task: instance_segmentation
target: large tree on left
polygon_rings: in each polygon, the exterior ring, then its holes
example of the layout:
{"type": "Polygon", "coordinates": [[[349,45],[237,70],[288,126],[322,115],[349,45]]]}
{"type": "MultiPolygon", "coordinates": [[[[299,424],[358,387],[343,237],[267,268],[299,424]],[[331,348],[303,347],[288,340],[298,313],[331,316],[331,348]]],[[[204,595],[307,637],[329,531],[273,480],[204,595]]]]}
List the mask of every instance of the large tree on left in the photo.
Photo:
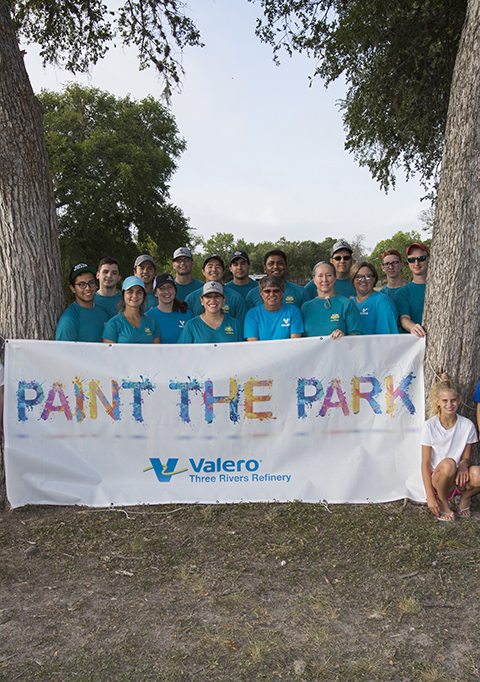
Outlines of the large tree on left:
{"type": "Polygon", "coordinates": [[[173,48],[199,44],[199,34],[192,21],[183,14],[183,4],[178,0],[130,0],[113,14],[100,0],[84,0],[80,3],[57,0],[42,0],[32,3],[27,0],[0,0],[0,240],[1,244],[0,273],[2,292],[0,299],[0,335],[13,338],[53,338],[57,320],[63,308],[62,281],[54,198],[42,124],[42,108],[32,90],[17,39],[17,35],[40,44],[44,61],[57,63],[72,71],[84,71],[104,55],[112,38],[118,35],[124,44],[137,46],[141,67],[153,63],[164,79],[166,96],[179,83],[182,72],[173,48]]]}
{"type": "Polygon", "coordinates": [[[63,304],[62,280],[55,208],[52,185],[44,139],[42,120],[42,106],[33,93],[18,44],[7,0],[0,0],[0,233],[1,245],[0,268],[1,293],[0,302],[0,335],[12,338],[52,338],[63,304]]]}

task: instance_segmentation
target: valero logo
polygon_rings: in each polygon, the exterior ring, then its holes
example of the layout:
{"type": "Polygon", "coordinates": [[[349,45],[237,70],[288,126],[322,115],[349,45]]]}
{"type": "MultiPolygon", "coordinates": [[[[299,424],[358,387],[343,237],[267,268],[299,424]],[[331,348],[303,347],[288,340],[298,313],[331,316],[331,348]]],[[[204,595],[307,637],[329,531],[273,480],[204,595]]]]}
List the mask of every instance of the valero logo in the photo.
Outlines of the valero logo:
{"type": "Polygon", "coordinates": [[[162,464],[159,458],[149,458],[152,466],[147,468],[143,470],[145,472],[153,469],[157,477],[158,481],[163,482],[170,482],[172,476],[185,472],[188,469],[175,470],[178,462],[178,458],[169,458],[166,464],[162,464]]]}

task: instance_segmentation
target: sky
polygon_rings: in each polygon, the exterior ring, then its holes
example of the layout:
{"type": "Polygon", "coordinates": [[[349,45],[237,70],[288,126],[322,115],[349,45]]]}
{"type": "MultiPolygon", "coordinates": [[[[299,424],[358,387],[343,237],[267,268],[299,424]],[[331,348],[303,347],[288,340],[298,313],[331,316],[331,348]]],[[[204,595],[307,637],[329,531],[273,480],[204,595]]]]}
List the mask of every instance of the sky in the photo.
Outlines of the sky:
{"type": "MultiPolygon", "coordinates": [[[[362,233],[368,249],[399,231],[422,230],[418,215],[429,204],[420,201],[425,192],[416,178],[405,183],[402,172],[398,172],[396,189],[386,194],[365,168],[360,168],[352,155],[344,151],[345,133],[337,103],[345,94],[344,84],[336,83],[326,89],[319,79],[309,88],[309,79],[315,68],[314,61],[302,55],[282,56],[280,67],[274,64],[270,47],[261,43],[254,33],[259,7],[244,0],[190,0],[189,14],[199,27],[205,47],[187,48],[181,59],[186,72],[181,93],[173,96],[171,108],[181,135],[187,141],[187,150],[181,157],[171,184],[171,201],[183,210],[196,234],[206,238],[218,232],[227,232],[251,242],[274,241],[282,237],[292,241],[312,240],[319,242],[328,237],[351,239],[362,233]]],[[[120,97],[130,94],[135,100],[150,96],[160,99],[163,85],[152,68],[139,72],[135,50],[116,48],[87,74],[76,77],[55,67],[43,68],[35,45],[28,45],[25,62],[35,93],[43,88],[58,91],[69,81],[94,86],[120,97]]]]}

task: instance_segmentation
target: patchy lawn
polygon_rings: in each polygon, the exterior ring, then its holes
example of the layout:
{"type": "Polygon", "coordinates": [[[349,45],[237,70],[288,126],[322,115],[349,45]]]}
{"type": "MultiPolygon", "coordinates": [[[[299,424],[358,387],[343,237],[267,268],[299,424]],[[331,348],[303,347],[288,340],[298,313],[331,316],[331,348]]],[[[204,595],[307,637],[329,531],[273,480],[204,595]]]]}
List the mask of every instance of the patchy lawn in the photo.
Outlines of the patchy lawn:
{"type": "Polygon", "coordinates": [[[377,505],[240,504],[211,506],[179,505],[98,510],[74,507],[28,507],[0,514],[0,680],[28,680],[92,682],[203,681],[393,681],[404,682],[478,681],[480,664],[479,603],[480,510],[477,500],[472,519],[449,524],[436,522],[425,506],[397,503],[377,505]]]}

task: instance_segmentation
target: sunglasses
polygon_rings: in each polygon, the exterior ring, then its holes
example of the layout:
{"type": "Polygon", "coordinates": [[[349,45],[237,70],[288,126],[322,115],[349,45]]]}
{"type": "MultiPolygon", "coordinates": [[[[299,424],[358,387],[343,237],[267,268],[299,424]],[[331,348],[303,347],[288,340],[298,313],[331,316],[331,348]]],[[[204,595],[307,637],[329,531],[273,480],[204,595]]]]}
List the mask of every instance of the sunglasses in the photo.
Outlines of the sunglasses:
{"type": "Polygon", "coordinates": [[[428,256],[424,255],[417,257],[408,257],[407,259],[408,263],[415,263],[416,261],[420,263],[425,261],[426,260],[428,256]]]}
{"type": "Polygon", "coordinates": [[[342,261],[340,260],[348,261],[353,257],[350,255],[346,255],[348,256],[334,256],[333,259],[337,261],[342,261]]]}
{"type": "Polygon", "coordinates": [[[281,290],[279,289],[273,289],[265,288],[267,289],[263,289],[263,293],[267,294],[267,295],[271,294],[275,294],[277,295],[281,293],[281,290]]]}

